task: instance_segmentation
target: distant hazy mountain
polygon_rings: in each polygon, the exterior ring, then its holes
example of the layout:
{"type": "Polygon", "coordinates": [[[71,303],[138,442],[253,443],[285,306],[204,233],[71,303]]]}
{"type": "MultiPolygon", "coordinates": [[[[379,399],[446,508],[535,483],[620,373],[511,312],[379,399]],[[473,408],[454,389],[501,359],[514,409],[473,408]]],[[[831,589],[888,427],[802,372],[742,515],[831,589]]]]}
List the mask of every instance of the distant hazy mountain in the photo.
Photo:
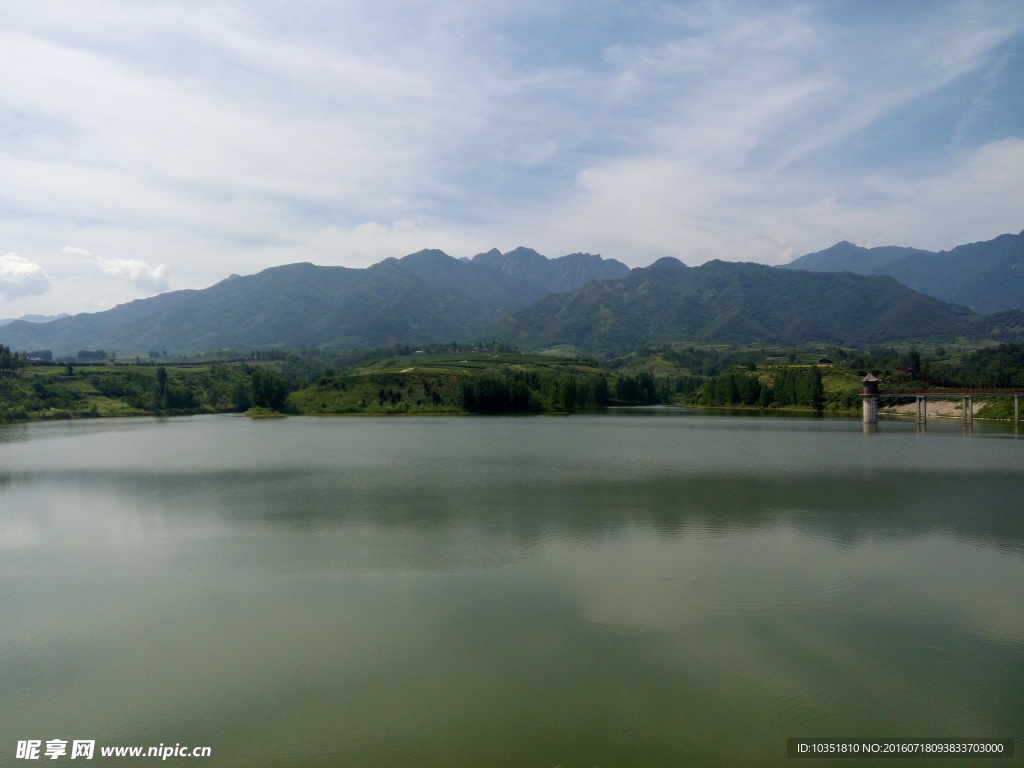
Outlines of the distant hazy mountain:
{"type": "Polygon", "coordinates": [[[510,277],[543,286],[547,292],[558,293],[576,290],[592,280],[616,279],[626,276],[630,270],[626,265],[613,259],[604,259],[599,255],[584,253],[575,253],[550,260],[530,248],[519,247],[503,255],[496,249],[473,256],[472,263],[482,264],[510,277]]]}
{"type": "Polygon", "coordinates": [[[31,323],[45,323],[70,316],[66,313],[62,313],[57,315],[42,315],[28,314],[18,318],[0,319],[0,327],[19,320],[31,323]]]}
{"type": "Polygon", "coordinates": [[[848,271],[860,274],[883,274],[891,276],[908,287],[946,301],[967,305],[979,313],[1024,308],[1024,231],[1017,235],[1006,234],[989,241],[968,244],[937,253],[918,249],[890,246],[874,248],[863,248],[844,241],[822,251],[805,255],[783,267],[789,269],[838,272],[848,271]]]}
{"type": "Polygon", "coordinates": [[[848,271],[864,275],[877,273],[887,265],[909,255],[924,254],[932,255],[931,252],[895,246],[886,246],[871,248],[861,247],[847,241],[842,241],[825,250],[801,256],[789,264],[782,265],[782,268],[832,272],[848,271]]]}
{"type": "Polygon", "coordinates": [[[651,344],[679,342],[793,344],[820,342],[851,345],[871,345],[899,339],[954,338],[959,335],[988,335],[997,327],[1010,338],[1024,333],[1024,313],[1004,313],[999,317],[977,315],[960,306],[945,303],[906,288],[889,277],[782,270],[757,264],[714,261],[690,269],[676,259],[665,258],[620,280],[595,282],[569,294],[551,295],[501,321],[494,336],[530,349],[569,344],[588,352],[620,352],[651,344]]]}

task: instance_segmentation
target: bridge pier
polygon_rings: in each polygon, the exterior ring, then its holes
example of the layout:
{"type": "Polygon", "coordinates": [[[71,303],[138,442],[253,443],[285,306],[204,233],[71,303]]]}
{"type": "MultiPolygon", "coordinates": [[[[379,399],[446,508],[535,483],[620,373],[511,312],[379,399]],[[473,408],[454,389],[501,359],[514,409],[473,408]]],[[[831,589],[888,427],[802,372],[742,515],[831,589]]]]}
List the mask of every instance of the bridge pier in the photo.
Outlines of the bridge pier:
{"type": "Polygon", "coordinates": [[[878,396],[869,396],[863,398],[863,423],[868,424],[878,424],[878,396]]]}
{"type": "MultiPolygon", "coordinates": [[[[988,397],[1014,397],[1013,422],[1018,429],[1021,422],[1020,400],[1024,393],[1020,390],[992,389],[928,390],[897,390],[886,391],[887,395],[906,397],[913,395],[916,401],[916,422],[920,428],[926,427],[928,421],[927,404],[928,397],[950,400],[956,397],[962,398],[962,417],[965,431],[970,431],[973,427],[974,416],[973,405],[975,396],[988,397]]],[[[863,424],[878,424],[879,380],[870,373],[861,380],[863,385],[860,394],[863,405],[863,424]]]]}

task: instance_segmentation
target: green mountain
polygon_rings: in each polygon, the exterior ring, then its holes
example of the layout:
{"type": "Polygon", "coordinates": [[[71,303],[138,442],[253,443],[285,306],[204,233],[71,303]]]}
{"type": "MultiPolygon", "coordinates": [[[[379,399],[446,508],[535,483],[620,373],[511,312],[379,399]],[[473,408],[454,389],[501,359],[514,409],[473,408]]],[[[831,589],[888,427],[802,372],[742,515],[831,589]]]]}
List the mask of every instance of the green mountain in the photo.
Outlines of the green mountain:
{"type": "Polygon", "coordinates": [[[123,305],[102,313],[76,316],[38,326],[16,322],[0,329],[0,341],[14,348],[51,349],[58,355],[74,354],[77,349],[102,348],[123,355],[145,354],[152,348],[186,352],[223,348],[314,347],[318,346],[365,347],[467,337],[481,326],[497,320],[509,310],[425,280],[388,262],[364,270],[296,264],[268,269],[256,275],[232,278],[204,290],[175,292],[123,305]]]}
{"type": "Polygon", "coordinates": [[[1015,311],[986,317],[913,291],[886,276],[782,270],[757,264],[714,261],[691,269],[675,259],[664,258],[647,268],[634,270],[624,279],[593,282],[572,293],[549,296],[501,321],[492,332],[497,339],[531,349],[570,345],[588,353],[619,353],[652,344],[675,343],[721,343],[796,344],[815,342],[862,346],[900,340],[994,335],[1011,339],[1024,332],[1024,314],[1015,311]]]}
{"type": "Polygon", "coordinates": [[[508,254],[470,260],[455,259],[437,250],[426,250],[398,259],[387,259],[364,270],[293,263],[241,278],[236,274],[207,289],[178,291],[124,304],[106,312],[76,315],[40,325],[18,320],[0,328],[0,343],[19,350],[52,350],[57,357],[72,356],[80,349],[103,349],[122,358],[158,349],[180,354],[227,348],[372,348],[403,344],[422,344],[487,337],[514,343],[526,350],[570,345],[588,353],[619,352],[670,342],[794,344],[820,342],[861,346],[917,338],[953,339],[964,336],[1014,341],[1024,333],[1024,314],[1014,311],[985,316],[913,291],[886,276],[790,270],[716,261],[692,269],[669,257],[615,279],[585,280],[589,275],[626,268],[583,253],[557,259],[556,269],[546,272],[535,252],[520,248],[508,254]],[[586,283],[569,293],[551,293],[552,287],[582,281],[586,283]]]}
{"type": "Polygon", "coordinates": [[[68,317],[41,325],[16,320],[0,329],[0,342],[14,349],[50,349],[58,356],[74,355],[79,349],[102,349],[124,356],[147,353],[153,348],[177,353],[226,348],[316,347],[371,348],[401,343],[414,344],[472,338],[508,314],[544,296],[550,291],[538,283],[514,277],[480,263],[467,263],[436,250],[426,250],[398,259],[390,258],[365,269],[295,264],[272,268],[251,276],[233,276],[209,288],[171,292],[121,305],[105,312],[68,317]]]}
{"type": "Polygon", "coordinates": [[[882,274],[891,276],[907,287],[949,302],[963,304],[979,312],[989,312],[1024,308],[1024,231],[1017,235],[1005,234],[992,240],[962,245],[947,251],[937,253],[918,249],[890,246],[874,248],[863,248],[844,241],[825,250],[805,255],[784,266],[788,269],[837,272],[847,271],[865,275],[882,274]]]}

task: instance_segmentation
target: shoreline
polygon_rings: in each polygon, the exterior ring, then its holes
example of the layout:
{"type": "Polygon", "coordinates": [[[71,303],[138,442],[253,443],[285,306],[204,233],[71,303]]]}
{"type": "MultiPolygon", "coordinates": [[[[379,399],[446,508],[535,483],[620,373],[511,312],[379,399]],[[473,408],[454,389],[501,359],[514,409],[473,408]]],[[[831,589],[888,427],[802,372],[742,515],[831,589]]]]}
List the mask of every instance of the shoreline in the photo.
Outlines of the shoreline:
{"type": "MultiPolygon", "coordinates": [[[[102,415],[86,412],[75,414],[66,411],[57,416],[20,418],[0,421],[0,426],[35,423],[52,423],[72,421],[93,421],[113,419],[152,418],[228,415],[257,419],[270,419],[292,417],[336,418],[351,417],[452,417],[475,416],[562,416],[602,414],[606,411],[656,409],[708,412],[712,414],[735,415],[853,419],[861,417],[860,409],[814,409],[795,406],[761,408],[754,406],[711,406],[684,404],[658,403],[637,405],[614,405],[574,412],[554,411],[496,413],[479,413],[465,410],[394,412],[365,411],[357,412],[283,412],[260,409],[221,411],[199,410],[190,412],[118,413],[102,415]]],[[[962,402],[932,400],[927,403],[927,419],[958,420],[963,418],[962,402]]],[[[916,403],[880,408],[878,415],[902,420],[914,418],[916,414],[916,403]]],[[[973,420],[995,423],[1014,423],[1012,418],[993,418],[978,415],[989,403],[973,402],[973,420]]]]}

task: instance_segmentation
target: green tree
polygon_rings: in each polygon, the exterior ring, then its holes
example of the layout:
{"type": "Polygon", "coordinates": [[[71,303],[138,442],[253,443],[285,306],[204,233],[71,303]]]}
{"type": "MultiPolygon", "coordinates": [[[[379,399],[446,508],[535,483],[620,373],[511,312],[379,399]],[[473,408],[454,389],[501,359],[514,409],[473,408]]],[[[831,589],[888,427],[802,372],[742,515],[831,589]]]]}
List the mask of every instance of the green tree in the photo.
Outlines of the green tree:
{"type": "Polygon", "coordinates": [[[252,399],[250,395],[250,387],[247,387],[244,381],[236,381],[232,395],[232,402],[236,409],[240,411],[248,410],[252,404],[252,399]]]}
{"type": "Polygon", "coordinates": [[[820,370],[816,365],[812,365],[809,371],[808,378],[809,382],[807,387],[808,401],[803,404],[810,405],[817,410],[822,409],[824,400],[824,391],[822,378],[820,370]]]}
{"type": "Polygon", "coordinates": [[[18,359],[16,353],[14,353],[6,346],[0,344],[0,371],[7,371],[14,370],[17,366],[18,359]]]}
{"type": "Polygon", "coordinates": [[[909,352],[907,357],[909,366],[911,370],[911,377],[915,380],[919,380],[922,372],[922,362],[920,353],[915,349],[911,349],[909,352]]]}
{"type": "Polygon", "coordinates": [[[288,393],[288,389],[285,380],[277,374],[263,368],[256,368],[251,375],[250,382],[252,393],[252,402],[255,406],[278,411],[283,410],[288,393]]]}

